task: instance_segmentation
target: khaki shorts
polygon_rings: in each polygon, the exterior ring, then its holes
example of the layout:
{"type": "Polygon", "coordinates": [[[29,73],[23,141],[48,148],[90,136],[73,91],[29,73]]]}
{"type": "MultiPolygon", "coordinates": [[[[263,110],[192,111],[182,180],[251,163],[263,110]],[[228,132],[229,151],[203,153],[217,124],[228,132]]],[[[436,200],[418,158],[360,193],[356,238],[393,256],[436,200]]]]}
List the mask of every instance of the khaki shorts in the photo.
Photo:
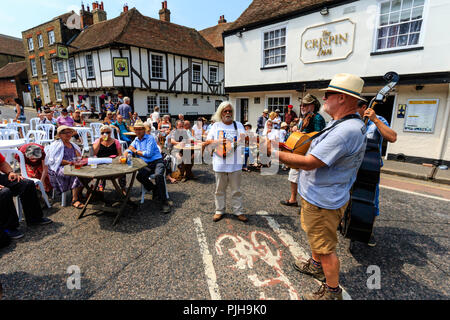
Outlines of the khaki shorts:
{"type": "Polygon", "coordinates": [[[337,239],[337,229],[348,204],[347,202],[343,207],[334,210],[321,208],[311,204],[302,198],[301,199],[301,224],[304,231],[306,232],[311,249],[315,254],[330,254],[335,252],[338,240],[337,239]]]}
{"type": "Polygon", "coordinates": [[[297,169],[293,169],[291,168],[289,172],[288,180],[293,183],[298,184],[299,172],[299,170],[297,169]]]}

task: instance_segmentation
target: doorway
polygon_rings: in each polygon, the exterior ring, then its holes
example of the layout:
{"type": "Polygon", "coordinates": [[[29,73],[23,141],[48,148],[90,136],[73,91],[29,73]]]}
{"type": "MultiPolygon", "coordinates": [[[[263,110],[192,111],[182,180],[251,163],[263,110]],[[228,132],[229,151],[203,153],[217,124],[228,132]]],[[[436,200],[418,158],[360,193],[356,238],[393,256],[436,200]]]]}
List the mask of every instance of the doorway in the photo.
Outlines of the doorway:
{"type": "MultiPolygon", "coordinates": [[[[380,104],[377,104],[374,108],[375,113],[380,116],[381,116],[386,119],[386,120],[389,124],[391,127],[391,121],[393,110],[394,105],[395,97],[394,95],[387,97],[385,102],[380,104]]],[[[383,158],[386,154],[387,144],[388,142],[384,139],[383,138],[382,147],[382,156],[383,158]]],[[[368,95],[363,97],[369,102],[376,96],[372,96],[368,95]]]]}
{"type": "Polygon", "coordinates": [[[44,100],[44,104],[50,103],[51,101],[50,96],[48,83],[46,81],[42,81],[43,95],[44,100]]]}
{"type": "Polygon", "coordinates": [[[236,120],[239,120],[242,124],[246,124],[244,123],[248,122],[248,111],[249,99],[247,98],[240,98],[238,99],[237,100],[237,105],[236,112],[238,116],[237,115],[236,120]]]}

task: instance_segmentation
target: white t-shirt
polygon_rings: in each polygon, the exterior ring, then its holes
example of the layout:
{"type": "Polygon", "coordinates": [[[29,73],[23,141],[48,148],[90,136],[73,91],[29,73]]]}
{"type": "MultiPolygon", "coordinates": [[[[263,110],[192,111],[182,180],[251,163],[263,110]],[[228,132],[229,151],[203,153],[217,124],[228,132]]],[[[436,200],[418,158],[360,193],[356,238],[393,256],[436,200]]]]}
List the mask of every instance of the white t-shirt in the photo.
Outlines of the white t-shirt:
{"type": "Polygon", "coordinates": [[[155,112],[157,111],[153,112],[151,115],[151,118],[153,122],[154,124],[154,122],[158,122],[158,121],[160,117],[160,116],[159,112],[155,112]]]}
{"type": "Polygon", "coordinates": [[[195,139],[198,140],[202,140],[203,127],[202,129],[202,127],[198,127],[198,126],[196,123],[193,128],[194,134],[195,139]]]}
{"type": "MultiPolygon", "coordinates": [[[[216,172],[233,172],[237,171],[242,170],[243,160],[243,148],[240,144],[233,153],[229,155],[225,158],[223,158],[214,153],[213,158],[213,170],[216,172]]],[[[218,140],[222,130],[224,133],[224,137],[232,142],[234,148],[234,141],[239,139],[240,134],[245,134],[245,130],[242,124],[236,121],[237,133],[233,124],[226,125],[222,122],[218,122],[214,123],[208,133],[207,140],[218,140]]]]}

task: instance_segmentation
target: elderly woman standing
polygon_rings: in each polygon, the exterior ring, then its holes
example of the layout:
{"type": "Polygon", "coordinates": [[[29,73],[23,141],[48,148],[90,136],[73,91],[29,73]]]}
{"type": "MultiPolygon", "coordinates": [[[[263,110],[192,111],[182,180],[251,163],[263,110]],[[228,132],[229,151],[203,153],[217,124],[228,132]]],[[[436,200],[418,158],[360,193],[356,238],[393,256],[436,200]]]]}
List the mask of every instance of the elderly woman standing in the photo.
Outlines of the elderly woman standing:
{"type": "Polygon", "coordinates": [[[63,170],[65,165],[73,165],[75,157],[81,157],[81,151],[79,147],[70,141],[75,131],[66,125],[58,126],[56,138],[58,139],[45,148],[46,157],[45,159],[45,163],[48,167],[48,173],[51,185],[62,193],[72,189],[72,206],[80,209],[84,207],[80,200],[83,188],[81,183],[78,178],[71,176],[65,176],[63,170]]]}

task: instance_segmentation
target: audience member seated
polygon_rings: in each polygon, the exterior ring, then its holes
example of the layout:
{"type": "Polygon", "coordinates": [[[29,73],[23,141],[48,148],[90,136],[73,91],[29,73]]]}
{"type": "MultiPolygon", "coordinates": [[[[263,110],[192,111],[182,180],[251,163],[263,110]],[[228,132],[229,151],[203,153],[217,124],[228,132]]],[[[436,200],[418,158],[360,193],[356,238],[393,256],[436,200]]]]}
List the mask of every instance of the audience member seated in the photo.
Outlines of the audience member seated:
{"type": "Polygon", "coordinates": [[[13,196],[19,196],[22,206],[27,226],[51,224],[52,220],[43,217],[43,213],[34,182],[28,179],[24,179],[21,175],[14,173],[12,168],[5,160],[4,156],[0,153],[0,230],[2,230],[12,239],[18,239],[23,237],[23,233],[18,230],[19,224],[18,216],[16,212],[16,208],[13,201],[13,196]]]}
{"type": "Polygon", "coordinates": [[[70,117],[66,108],[64,108],[61,110],[61,114],[57,119],[57,125],[59,126],[63,126],[73,127],[74,125],[74,120],[70,117]]]}
{"type": "Polygon", "coordinates": [[[145,127],[142,121],[138,120],[134,126],[134,132],[136,133],[136,137],[129,147],[124,153],[125,156],[130,153],[140,158],[146,162],[147,166],[139,170],[137,176],[137,180],[149,191],[153,191],[153,200],[157,200],[161,205],[162,213],[170,213],[170,208],[167,197],[165,179],[165,169],[161,153],[158,148],[157,143],[154,137],[145,133],[145,127]],[[154,174],[156,185],[153,184],[149,177],[154,174]]]}
{"type": "MultiPolygon", "coordinates": [[[[46,192],[50,192],[52,189],[48,175],[48,168],[45,164],[45,155],[44,146],[34,143],[29,143],[20,147],[19,150],[24,154],[26,171],[29,178],[33,178],[41,180],[44,186],[46,192]]],[[[17,155],[14,157],[19,161],[19,156],[17,155]]]]}
{"type": "Polygon", "coordinates": [[[129,132],[126,122],[123,120],[123,116],[119,114],[117,116],[117,120],[113,122],[112,121],[111,127],[115,128],[120,135],[120,140],[127,142],[127,146],[131,143],[131,139],[126,135],[124,135],[124,133],[129,132]]]}
{"type": "Polygon", "coordinates": [[[59,127],[58,128],[56,138],[54,142],[45,148],[46,156],[45,163],[48,167],[48,173],[52,187],[62,193],[67,191],[72,190],[72,205],[77,208],[81,209],[85,206],[80,202],[83,188],[81,183],[77,177],[69,176],[64,176],[64,165],[73,165],[76,157],[81,157],[81,149],[75,144],[70,141],[75,131],[69,127],[64,125],[59,127]]]}
{"type": "Polygon", "coordinates": [[[107,111],[106,116],[103,121],[103,124],[107,125],[111,125],[114,121],[114,113],[110,111],[107,111]]]}
{"type": "Polygon", "coordinates": [[[84,119],[83,115],[82,115],[80,110],[76,110],[73,114],[73,119],[75,126],[83,126],[84,119]]]}
{"type": "MultiPolygon", "coordinates": [[[[107,125],[103,125],[100,130],[101,137],[96,140],[93,145],[93,149],[94,155],[100,158],[107,157],[118,156],[122,156],[122,149],[120,143],[117,139],[112,138],[112,128],[107,125]]],[[[122,176],[119,180],[119,184],[123,191],[125,191],[126,181],[125,176],[122,176]]],[[[98,185],[101,192],[105,187],[105,179],[98,185]]]]}

